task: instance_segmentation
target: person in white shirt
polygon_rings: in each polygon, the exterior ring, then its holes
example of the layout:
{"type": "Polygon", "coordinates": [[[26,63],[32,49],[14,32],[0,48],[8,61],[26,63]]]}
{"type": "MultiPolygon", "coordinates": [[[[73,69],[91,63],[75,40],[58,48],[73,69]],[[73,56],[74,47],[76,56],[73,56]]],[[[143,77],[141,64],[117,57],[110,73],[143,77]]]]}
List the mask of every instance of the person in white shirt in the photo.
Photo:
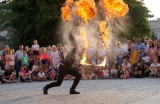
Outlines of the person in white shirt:
{"type": "Polygon", "coordinates": [[[109,73],[108,67],[105,67],[103,70],[103,75],[105,79],[108,79],[110,74],[109,73]]]}
{"type": "Polygon", "coordinates": [[[122,70],[124,71],[127,70],[130,74],[131,72],[131,65],[126,57],[123,61],[122,66],[122,70]]]}
{"type": "Polygon", "coordinates": [[[33,43],[32,47],[31,47],[33,51],[34,58],[34,62],[38,60],[39,51],[40,47],[38,44],[37,40],[34,40],[33,43]]]}
{"type": "Polygon", "coordinates": [[[120,65],[123,63],[124,49],[121,47],[121,43],[119,42],[118,41],[116,49],[117,59],[117,64],[120,65]]]}
{"type": "Polygon", "coordinates": [[[52,51],[50,57],[50,65],[52,66],[53,65],[58,68],[60,64],[61,60],[60,52],[58,51],[55,45],[52,46],[52,51]]]}
{"type": "Polygon", "coordinates": [[[44,72],[40,67],[38,74],[38,81],[45,81],[46,79],[46,77],[44,72]]]}
{"type": "Polygon", "coordinates": [[[34,54],[38,54],[35,52],[39,51],[40,46],[38,44],[37,40],[34,40],[33,43],[35,44],[32,45],[32,49],[34,53],[34,54]]]}
{"type": "Polygon", "coordinates": [[[21,58],[23,55],[23,45],[20,45],[19,48],[20,49],[16,51],[15,56],[15,65],[16,75],[17,80],[19,76],[19,71],[21,67],[21,58]]]}
{"type": "Polygon", "coordinates": [[[144,63],[148,66],[150,66],[150,58],[147,53],[144,52],[144,57],[143,55],[142,60],[144,60],[144,63]]]}
{"type": "Polygon", "coordinates": [[[151,72],[151,76],[157,76],[158,72],[159,68],[160,70],[160,65],[157,60],[158,59],[154,59],[154,61],[151,65],[150,68],[151,72]]]}

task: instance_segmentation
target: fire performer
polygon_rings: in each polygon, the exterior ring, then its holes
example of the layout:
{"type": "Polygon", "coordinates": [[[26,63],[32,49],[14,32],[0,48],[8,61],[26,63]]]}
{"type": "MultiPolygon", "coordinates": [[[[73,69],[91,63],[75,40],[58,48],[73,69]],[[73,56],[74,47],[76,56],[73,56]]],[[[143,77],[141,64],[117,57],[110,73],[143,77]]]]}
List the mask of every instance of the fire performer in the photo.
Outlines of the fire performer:
{"type": "Polygon", "coordinates": [[[61,63],[59,67],[59,71],[58,78],[56,82],[51,82],[53,83],[47,84],[48,85],[44,86],[43,91],[44,94],[48,94],[48,89],[52,88],[53,87],[59,86],[61,85],[66,74],[67,74],[71,75],[75,77],[73,84],[70,89],[70,94],[80,94],[80,92],[78,92],[75,90],[81,78],[81,74],[76,71],[75,68],[72,67],[72,65],[76,60],[77,50],[77,46],[74,46],[74,47],[68,54],[65,58],[63,62],[61,63]]]}

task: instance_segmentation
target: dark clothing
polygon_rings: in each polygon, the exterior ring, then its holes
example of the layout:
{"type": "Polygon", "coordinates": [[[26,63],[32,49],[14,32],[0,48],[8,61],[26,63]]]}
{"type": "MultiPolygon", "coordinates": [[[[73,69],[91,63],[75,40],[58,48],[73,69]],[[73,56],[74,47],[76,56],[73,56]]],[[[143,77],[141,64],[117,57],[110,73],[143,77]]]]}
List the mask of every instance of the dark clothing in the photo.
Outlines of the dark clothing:
{"type": "Polygon", "coordinates": [[[33,71],[32,74],[32,76],[38,77],[38,75],[39,71],[33,71]]]}
{"type": "Polygon", "coordinates": [[[56,82],[53,82],[47,85],[46,86],[47,89],[54,87],[59,86],[61,85],[66,74],[67,75],[68,74],[74,76],[75,78],[72,86],[71,89],[74,90],[77,86],[81,78],[81,74],[78,73],[75,69],[71,67],[73,63],[74,63],[76,59],[75,60],[76,48],[73,48],[72,50],[66,57],[63,61],[63,64],[60,65],[59,68],[58,78],[56,82]]]}
{"type": "Polygon", "coordinates": [[[39,51],[34,50],[33,53],[33,55],[39,55],[39,51]]]}
{"type": "Polygon", "coordinates": [[[150,75],[150,71],[147,65],[143,64],[145,65],[140,65],[138,66],[138,70],[142,71],[141,72],[141,76],[144,77],[148,77],[150,75]]]}
{"type": "Polygon", "coordinates": [[[16,75],[16,79],[20,78],[19,77],[19,71],[21,67],[21,61],[19,60],[17,61],[15,61],[15,65],[16,75]]]}
{"type": "Polygon", "coordinates": [[[13,71],[14,70],[5,70],[4,75],[6,77],[11,75],[13,71]]]}
{"type": "Polygon", "coordinates": [[[0,80],[2,83],[6,83],[2,80],[4,78],[8,80],[9,80],[10,76],[13,72],[13,70],[7,70],[9,69],[5,70],[4,75],[2,76],[0,76],[0,80]]]}
{"type": "Polygon", "coordinates": [[[74,76],[75,77],[74,82],[71,88],[71,89],[75,89],[77,86],[81,78],[81,74],[79,74],[76,70],[71,68],[72,69],[66,69],[64,65],[60,65],[59,70],[58,78],[56,82],[53,82],[47,85],[46,86],[47,89],[54,87],[59,86],[61,85],[66,74],[67,75],[68,74],[74,76]]]}

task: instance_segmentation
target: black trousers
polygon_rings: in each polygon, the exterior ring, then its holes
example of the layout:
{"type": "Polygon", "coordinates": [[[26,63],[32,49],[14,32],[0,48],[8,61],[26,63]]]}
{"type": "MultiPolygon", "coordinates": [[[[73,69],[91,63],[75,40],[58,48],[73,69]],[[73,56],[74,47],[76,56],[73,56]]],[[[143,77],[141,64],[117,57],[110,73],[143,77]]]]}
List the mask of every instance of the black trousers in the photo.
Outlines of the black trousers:
{"type": "Polygon", "coordinates": [[[60,65],[59,70],[58,78],[56,82],[53,82],[47,85],[46,86],[47,89],[54,87],[59,86],[61,85],[66,74],[67,74],[71,75],[75,77],[73,84],[70,89],[72,90],[76,89],[77,86],[81,78],[82,77],[80,73],[79,73],[73,68],[67,69],[67,67],[66,69],[64,65],[60,65]]]}

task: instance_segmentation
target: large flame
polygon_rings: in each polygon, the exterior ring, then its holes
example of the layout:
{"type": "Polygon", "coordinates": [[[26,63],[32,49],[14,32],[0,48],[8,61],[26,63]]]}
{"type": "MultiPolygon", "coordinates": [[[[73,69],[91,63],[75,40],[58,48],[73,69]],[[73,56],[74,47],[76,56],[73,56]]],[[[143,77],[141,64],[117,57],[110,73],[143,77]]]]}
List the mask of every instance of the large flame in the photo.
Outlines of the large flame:
{"type": "Polygon", "coordinates": [[[106,25],[106,21],[100,21],[99,23],[98,21],[99,29],[102,35],[102,39],[104,43],[105,47],[106,48],[108,44],[107,45],[109,36],[109,30],[106,25]]]}
{"type": "MultiPolygon", "coordinates": [[[[94,0],[79,0],[75,2],[73,1],[75,0],[66,0],[65,5],[61,9],[62,12],[61,17],[63,20],[64,21],[70,21],[72,17],[72,14],[73,14],[81,18],[84,22],[88,23],[88,20],[90,20],[94,18],[97,14],[97,10],[96,5],[94,0]],[[72,8],[74,4],[75,8],[75,9],[72,8]],[[75,13],[72,13],[73,11],[75,13]]],[[[109,30],[106,25],[108,20],[112,18],[119,18],[125,16],[128,12],[128,5],[123,2],[123,0],[99,0],[99,4],[103,10],[106,18],[105,18],[106,20],[99,22],[98,23],[99,27],[99,31],[101,32],[102,39],[104,43],[105,47],[106,49],[108,45],[108,43],[107,45],[109,36],[109,30]]],[[[83,41],[84,46],[84,50],[82,60],[79,62],[83,65],[92,65],[86,63],[87,59],[86,49],[88,48],[87,38],[86,36],[86,32],[83,23],[83,25],[80,30],[80,34],[83,41]]],[[[102,63],[95,66],[102,66],[104,67],[106,63],[106,57],[105,57],[102,63]]]]}
{"type": "Polygon", "coordinates": [[[74,4],[74,0],[66,0],[66,5],[71,6],[74,4]]]}
{"type": "Polygon", "coordinates": [[[80,34],[84,44],[84,51],[82,59],[80,63],[80,64],[85,65],[86,63],[87,57],[86,50],[88,47],[87,39],[86,34],[85,28],[83,27],[81,27],[80,34]]]}
{"type": "Polygon", "coordinates": [[[63,20],[64,21],[70,21],[71,19],[71,8],[74,3],[74,0],[66,0],[65,7],[64,5],[61,9],[61,13],[62,11],[61,17],[63,20]]]}
{"type": "Polygon", "coordinates": [[[109,16],[109,18],[119,18],[125,16],[128,12],[129,8],[128,10],[128,5],[123,2],[123,0],[99,0],[99,3],[101,7],[102,7],[104,11],[106,16],[109,16]]]}
{"type": "Polygon", "coordinates": [[[77,6],[77,7],[75,11],[75,15],[79,16],[79,17],[85,21],[87,23],[89,19],[93,19],[97,13],[97,10],[94,0],[79,0],[79,1],[74,4],[77,6]]]}

